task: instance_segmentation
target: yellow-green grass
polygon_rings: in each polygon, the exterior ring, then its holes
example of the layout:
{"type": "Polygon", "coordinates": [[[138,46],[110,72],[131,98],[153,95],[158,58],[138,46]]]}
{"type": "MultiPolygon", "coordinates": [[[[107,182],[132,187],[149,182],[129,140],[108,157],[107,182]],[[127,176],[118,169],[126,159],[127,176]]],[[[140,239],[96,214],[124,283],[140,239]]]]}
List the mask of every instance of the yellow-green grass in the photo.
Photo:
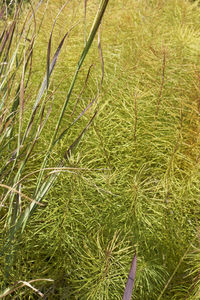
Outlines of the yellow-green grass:
{"type": "MultiPolygon", "coordinates": [[[[105,70],[103,86],[98,101],[98,113],[89,129],[63,166],[77,168],[61,173],[54,186],[43,201],[46,207],[39,207],[31,217],[22,235],[18,235],[14,266],[9,281],[10,285],[19,280],[27,281],[38,278],[51,278],[55,282],[36,282],[34,286],[47,295],[48,299],[121,299],[133,255],[136,250],[138,259],[137,271],[133,299],[199,299],[200,288],[199,273],[200,252],[199,245],[199,180],[200,126],[199,122],[200,104],[199,92],[200,84],[200,27],[199,23],[200,11],[197,1],[192,4],[185,0],[126,1],[116,0],[109,3],[101,28],[101,36],[105,70]]],[[[60,54],[56,68],[50,83],[49,93],[55,90],[52,112],[31,160],[27,166],[26,175],[40,168],[42,159],[46,152],[63,103],[81,51],[84,45],[84,4],[79,1],[71,1],[58,18],[53,35],[53,53],[60,40],[73,24],[78,22],[66,41],[60,54]]],[[[91,102],[97,91],[96,80],[101,81],[101,67],[96,38],[81,71],[62,124],[63,130],[91,102]],[[76,112],[72,115],[74,104],[83,86],[90,64],[95,64],[87,86],[79,101],[76,112]]],[[[31,106],[39,84],[46,70],[46,57],[48,41],[53,22],[64,1],[56,1],[50,0],[34,49],[32,81],[29,86],[32,97],[29,101],[31,106]]],[[[90,119],[97,104],[92,107],[71,129],[62,141],[58,143],[51,154],[49,166],[56,166],[62,156],[90,119]]],[[[90,28],[99,1],[88,1],[87,18],[87,27],[90,28]]],[[[31,197],[36,178],[30,175],[23,185],[24,192],[31,197]]],[[[31,289],[24,288],[18,292],[18,299],[34,299],[31,289]]],[[[42,18],[45,6],[42,6],[37,15],[37,23],[42,18]]]]}

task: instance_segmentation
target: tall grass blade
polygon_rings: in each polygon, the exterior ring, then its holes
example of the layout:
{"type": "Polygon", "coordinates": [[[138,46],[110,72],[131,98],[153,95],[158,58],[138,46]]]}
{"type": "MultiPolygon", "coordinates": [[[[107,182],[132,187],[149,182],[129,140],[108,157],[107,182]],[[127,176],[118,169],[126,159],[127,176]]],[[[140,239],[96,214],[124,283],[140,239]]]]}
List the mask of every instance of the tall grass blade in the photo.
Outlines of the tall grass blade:
{"type": "Polygon", "coordinates": [[[86,22],[87,8],[87,0],[85,0],[85,10],[84,19],[84,23],[85,37],[85,46],[87,42],[87,33],[86,22]]]}
{"type": "Polygon", "coordinates": [[[132,261],[132,262],[129,274],[127,283],[125,289],[123,297],[123,300],[131,300],[133,287],[134,287],[134,284],[136,273],[137,257],[135,253],[133,260],[132,261]]]}
{"type": "Polygon", "coordinates": [[[0,21],[3,15],[5,10],[5,6],[3,6],[2,10],[0,12],[0,21]]]}
{"type": "MultiPolygon", "coordinates": [[[[95,97],[88,105],[79,115],[70,125],[69,127],[65,129],[55,141],[53,145],[54,146],[58,141],[62,139],[69,129],[82,117],[85,113],[93,104],[96,100],[98,96],[98,93],[95,97]]],[[[94,119],[93,116],[92,119],[94,119]]],[[[95,114],[96,116],[96,113],[95,114]]]]}
{"type": "Polygon", "coordinates": [[[71,116],[75,113],[77,106],[79,102],[80,98],[82,95],[87,85],[89,77],[90,77],[90,73],[93,66],[93,63],[89,68],[84,84],[78,96],[72,112],[71,116]]]}
{"type": "Polygon", "coordinates": [[[102,75],[101,73],[101,78],[100,89],[103,83],[104,73],[104,63],[103,54],[102,50],[101,43],[100,31],[101,27],[99,27],[98,36],[98,43],[99,53],[101,61],[101,69],[102,75]]]}
{"type": "Polygon", "coordinates": [[[44,78],[40,89],[35,102],[33,108],[33,112],[36,109],[44,93],[47,86],[47,76],[49,81],[49,79],[52,73],[56,63],[57,59],[62,47],[66,37],[68,36],[69,32],[69,30],[64,36],[61,41],[55,53],[51,63],[50,68],[49,66],[48,77],[46,74],[44,78]]]}
{"type": "MultiPolygon", "coordinates": [[[[11,24],[9,29],[7,30],[6,31],[5,35],[0,48],[0,56],[1,58],[1,54],[2,54],[7,42],[8,42],[10,35],[12,35],[13,31],[14,33],[15,26],[15,22],[11,24]]],[[[12,41],[10,38],[10,43],[11,45],[11,41],[12,41]]],[[[4,62],[6,59],[5,57],[4,62]]],[[[8,48],[9,50],[9,47],[8,48]]]]}
{"type": "Polygon", "coordinates": [[[66,2],[62,7],[56,17],[53,24],[49,40],[48,44],[47,55],[47,70],[46,74],[47,72],[46,79],[46,86],[48,90],[49,83],[49,79],[51,74],[50,71],[50,62],[51,46],[53,32],[57,19],[62,11],[65,7],[70,1],[70,0],[66,2]]]}
{"type": "Polygon", "coordinates": [[[80,134],[75,140],[69,148],[64,156],[65,159],[69,159],[70,156],[73,149],[79,142],[83,135],[89,127],[94,119],[97,113],[97,111],[96,111],[93,116],[90,120],[87,125],[82,131],[80,134]]]}

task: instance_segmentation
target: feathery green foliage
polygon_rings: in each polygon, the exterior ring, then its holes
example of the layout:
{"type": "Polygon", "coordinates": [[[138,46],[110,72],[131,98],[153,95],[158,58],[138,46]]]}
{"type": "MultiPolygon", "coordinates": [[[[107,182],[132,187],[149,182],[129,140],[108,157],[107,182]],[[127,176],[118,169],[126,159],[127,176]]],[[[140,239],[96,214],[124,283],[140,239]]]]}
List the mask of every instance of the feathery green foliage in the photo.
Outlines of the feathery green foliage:
{"type": "MultiPolygon", "coordinates": [[[[199,96],[200,78],[199,55],[200,9],[197,0],[193,3],[185,0],[140,0],[118,0],[110,2],[102,23],[101,29],[104,64],[104,82],[98,102],[99,111],[84,139],[71,151],[67,151],[92,118],[95,110],[89,110],[71,127],[72,123],[95,98],[101,81],[101,64],[95,47],[91,46],[90,53],[80,71],[69,103],[66,97],[83,45],[88,45],[90,40],[87,35],[92,24],[98,1],[87,1],[86,19],[84,2],[70,1],[57,20],[52,40],[52,53],[56,51],[56,45],[73,24],[77,24],[70,32],[66,44],[64,44],[46,95],[49,100],[46,104],[54,117],[46,124],[24,172],[25,183],[15,187],[19,191],[33,199],[36,183],[42,184],[49,173],[59,174],[59,178],[42,202],[46,207],[39,206],[24,229],[23,235],[17,234],[16,239],[9,284],[22,280],[26,282],[40,278],[53,279],[54,283],[42,281],[33,282],[33,286],[50,299],[122,299],[133,254],[137,251],[137,269],[132,299],[193,299],[199,299],[199,200],[200,188],[199,155],[200,151],[199,128],[199,117],[200,107],[199,96]],[[41,165],[48,155],[48,168],[61,165],[61,157],[65,156],[67,160],[63,162],[62,169],[40,171],[41,165]],[[67,100],[68,110],[59,114],[67,100]],[[53,130],[59,126],[59,133],[52,135],[53,130]],[[45,150],[50,148],[54,145],[50,154],[45,150]],[[63,122],[57,122],[62,114],[63,122]]],[[[35,17],[36,23],[43,21],[36,39],[33,57],[32,78],[28,88],[32,96],[23,114],[28,123],[28,115],[37,96],[37,88],[46,69],[46,52],[52,25],[51,19],[55,19],[65,1],[52,1],[41,7],[35,17]]],[[[15,292],[18,298],[34,297],[34,291],[26,287],[15,292]]],[[[1,214],[1,228],[4,228],[5,220],[8,215],[6,206],[1,214]]],[[[3,162],[9,161],[5,149],[3,162]]],[[[17,143],[19,164],[21,150],[17,143]]],[[[15,164],[13,170],[17,173],[19,165],[15,164]]],[[[11,135],[18,135],[19,129],[11,135]]],[[[6,240],[6,236],[1,239],[2,243],[6,240]]],[[[0,268],[1,276],[5,276],[0,268]]]]}

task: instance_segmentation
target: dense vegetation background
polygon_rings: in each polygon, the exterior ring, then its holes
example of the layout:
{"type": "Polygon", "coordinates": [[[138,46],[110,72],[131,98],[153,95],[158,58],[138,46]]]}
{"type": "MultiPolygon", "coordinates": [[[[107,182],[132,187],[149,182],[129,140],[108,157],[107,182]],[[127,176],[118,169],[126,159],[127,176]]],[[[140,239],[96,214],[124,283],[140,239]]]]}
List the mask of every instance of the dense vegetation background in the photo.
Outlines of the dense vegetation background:
{"type": "MultiPolygon", "coordinates": [[[[94,103],[55,146],[48,159],[48,167],[58,167],[61,157],[65,156],[62,171],[53,186],[43,200],[44,207],[38,205],[22,232],[16,231],[14,240],[1,256],[0,281],[2,290],[20,280],[27,282],[34,279],[47,278],[54,282],[36,281],[32,285],[42,292],[47,299],[121,299],[133,255],[136,251],[138,260],[133,299],[200,299],[200,243],[199,239],[200,177],[200,63],[200,10],[197,0],[193,3],[185,0],[125,0],[109,1],[101,26],[101,42],[104,64],[104,81],[99,95],[100,83],[102,76],[102,64],[99,56],[97,35],[81,69],[61,125],[61,132],[96,98],[94,103]],[[66,158],[66,152],[90,121],[96,111],[98,112],[92,123],[80,141],[66,158]],[[86,82],[89,69],[89,78],[86,82]]],[[[55,52],[62,37],[74,25],[63,45],[45,97],[48,101],[50,115],[23,172],[26,179],[16,189],[34,199],[34,190],[38,179],[37,174],[47,150],[79,58],[97,10],[99,1],[88,1],[85,21],[84,1],[70,1],[58,17],[53,33],[51,54],[55,52]]],[[[24,132],[41,83],[46,70],[48,43],[53,23],[65,1],[51,0],[41,4],[35,13],[36,35],[33,54],[31,77],[25,91],[25,108],[20,131],[24,132]]],[[[5,201],[0,213],[1,246],[5,245],[9,235],[8,231],[9,200],[5,201]]],[[[11,299],[38,299],[38,294],[26,286],[11,294],[11,299]]],[[[4,172],[6,162],[10,159],[8,151],[12,142],[1,150],[1,185],[8,174],[4,172]]],[[[19,29],[29,8],[28,4],[23,9],[18,21],[19,29]]],[[[15,119],[12,137],[17,137],[20,118],[15,119]]],[[[15,175],[20,165],[20,158],[11,170],[15,175]]],[[[21,80],[21,70],[15,77],[14,86],[21,80]]],[[[26,198],[21,205],[22,212],[29,203],[26,198]]],[[[8,190],[1,186],[3,200],[8,190]]],[[[15,95],[10,92],[10,100],[15,95]]],[[[1,90],[1,97],[6,91],[1,90]]]]}

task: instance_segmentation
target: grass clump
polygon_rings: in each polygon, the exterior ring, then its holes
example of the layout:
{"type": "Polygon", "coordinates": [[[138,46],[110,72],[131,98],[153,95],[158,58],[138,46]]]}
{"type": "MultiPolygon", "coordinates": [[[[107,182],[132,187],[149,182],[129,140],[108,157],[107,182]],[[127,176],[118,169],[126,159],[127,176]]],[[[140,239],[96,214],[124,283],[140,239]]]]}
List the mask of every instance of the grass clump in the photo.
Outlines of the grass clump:
{"type": "MultiPolygon", "coordinates": [[[[197,1],[193,3],[185,0],[153,1],[148,0],[136,1],[117,1],[109,6],[102,25],[102,44],[104,51],[104,82],[99,100],[99,112],[87,133],[64,163],[65,171],[59,174],[59,179],[41,203],[48,207],[38,207],[37,213],[33,214],[23,233],[16,238],[17,250],[13,264],[11,283],[18,280],[28,281],[39,278],[53,278],[53,283],[46,282],[34,283],[36,287],[50,299],[121,299],[133,255],[137,251],[137,269],[133,299],[198,299],[199,295],[199,224],[199,89],[199,22],[200,12],[197,1]]],[[[54,117],[44,128],[26,171],[24,176],[34,170],[39,170],[45,156],[45,148],[52,144],[52,136],[50,128],[55,128],[66,94],[66,88],[70,83],[82,45],[85,40],[84,27],[87,31],[91,24],[97,2],[88,2],[85,26],[78,24],[70,33],[70,37],[67,41],[67,47],[63,46],[47,95],[53,99],[52,112],[54,117]],[[59,78],[67,72],[66,78],[59,78]]],[[[97,75],[101,67],[97,57],[98,54],[93,47],[79,74],[79,84],[75,85],[67,110],[63,115],[64,124],[60,124],[60,133],[71,124],[72,116],[76,119],[84,109],[92,102],[96,95],[96,80],[100,86],[101,76],[97,75]],[[89,69],[91,73],[87,82],[85,80],[89,69]]],[[[37,96],[35,89],[38,85],[38,77],[45,70],[46,47],[52,24],[49,20],[49,15],[55,18],[63,3],[56,1],[50,1],[45,16],[40,9],[36,15],[37,22],[45,17],[38,36],[34,54],[33,75],[30,90],[37,96]]],[[[59,166],[60,158],[73,143],[90,121],[94,113],[88,110],[84,115],[55,146],[49,155],[48,167],[59,166]]],[[[66,33],[63,28],[70,28],[71,20],[78,20],[80,15],[84,17],[84,4],[78,6],[76,1],[67,7],[68,19],[61,12],[54,33],[58,38],[66,33]]],[[[38,174],[34,174],[22,187],[22,192],[32,196],[38,179],[38,174]]],[[[30,290],[24,294],[18,294],[22,298],[31,295],[30,290]]],[[[52,43],[52,53],[56,48],[56,38],[52,43]]],[[[46,174],[41,172],[39,179],[44,180],[46,174]]],[[[2,229],[5,222],[2,216],[2,229]]]]}
{"type": "MultiPolygon", "coordinates": [[[[43,20],[37,23],[36,14],[38,9],[42,5],[42,1],[38,2],[36,8],[32,6],[25,16],[25,22],[23,18],[25,13],[22,9],[22,1],[15,3],[16,10],[13,16],[8,16],[6,2],[1,11],[2,28],[0,52],[1,58],[1,84],[0,88],[1,96],[1,133],[0,150],[3,158],[0,172],[1,180],[0,186],[2,190],[1,205],[1,223],[2,231],[1,244],[2,282],[2,288],[6,288],[1,297],[7,296],[22,287],[27,286],[40,296],[45,295],[37,289],[31,286],[31,282],[49,282],[54,280],[48,279],[16,280],[23,272],[19,274],[18,263],[19,255],[23,241],[23,235],[27,222],[38,206],[46,206],[42,201],[60,173],[63,169],[64,161],[69,159],[72,150],[79,141],[94,119],[96,112],[89,119],[84,127],[80,129],[78,135],[63,156],[59,156],[59,162],[51,158],[54,147],[83,115],[87,112],[98,97],[99,89],[94,99],[74,120],[70,120],[70,124],[61,129],[61,124],[81,68],[95,37],[105,11],[108,1],[101,1],[89,33],[85,40],[85,44],[76,65],[75,71],[70,83],[67,94],[55,121],[54,128],[51,132],[51,138],[42,154],[37,147],[41,140],[43,128],[49,123],[53,104],[52,99],[55,93],[49,91],[51,75],[64,42],[73,26],[63,36],[56,49],[54,56],[51,61],[51,48],[53,30],[57,19],[67,3],[60,9],[53,24],[48,44],[46,74],[39,82],[40,87],[36,94],[30,95],[28,88],[32,78],[33,54],[35,41],[43,20]],[[32,165],[35,161],[36,168],[32,165]],[[32,197],[27,196],[28,192],[32,197]],[[12,286],[7,288],[8,284],[12,286]],[[31,99],[30,103],[26,103],[31,99]]],[[[98,47],[101,53],[100,37],[99,35],[98,47]]],[[[76,169],[67,167],[65,170],[76,169]]],[[[25,294],[20,292],[18,296],[25,294]]]]}

